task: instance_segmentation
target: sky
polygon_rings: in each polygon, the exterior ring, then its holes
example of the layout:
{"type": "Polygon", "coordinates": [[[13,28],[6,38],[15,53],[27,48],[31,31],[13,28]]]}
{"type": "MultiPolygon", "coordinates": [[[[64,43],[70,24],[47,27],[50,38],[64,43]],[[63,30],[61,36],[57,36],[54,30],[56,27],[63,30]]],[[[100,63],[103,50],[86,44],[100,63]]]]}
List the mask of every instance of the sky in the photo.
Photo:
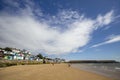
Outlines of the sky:
{"type": "Polygon", "coordinates": [[[0,47],[11,47],[21,49],[25,49],[32,52],[32,54],[36,55],[36,54],[40,53],[46,56],[53,58],[57,57],[66,59],[67,60],[115,60],[120,61],[120,0],[0,0],[0,47]]]}

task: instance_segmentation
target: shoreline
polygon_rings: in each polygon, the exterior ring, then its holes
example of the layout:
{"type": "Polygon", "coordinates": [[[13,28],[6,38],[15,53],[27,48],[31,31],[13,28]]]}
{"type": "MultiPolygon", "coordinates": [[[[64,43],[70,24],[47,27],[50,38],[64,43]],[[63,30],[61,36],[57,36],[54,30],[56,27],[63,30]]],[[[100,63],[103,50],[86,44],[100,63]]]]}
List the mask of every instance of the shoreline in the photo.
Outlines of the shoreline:
{"type": "Polygon", "coordinates": [[[82,64],[78,63],[79,64],[71,64],[72,67],[75,68],[86,71],[98,74],[104,76],[117,80],[119,80],[120,78],[119,73],[120,75],[120,70],[116,69],[117,66],[119,66],[120,66],[120,64],[116,63],[113,64],[107,63],[108,64],[103,63],[99,64],[93,63],[85,64],[87,63],[82,64]],[[115,64],[117,65],[116,67],[115,64]]]}
{"type": "Polygon", "coordinates": [[[107,77],[97,74],[89,72],[75,68],[71,67],[67,67],[69,66],[66,64],[55,64],[54,66],[51,64],[44,64],[40,65],[24,65],[14,66],[3,68],[0,69],[0,76],[1,80],[34,80],[32,79],[39,80],[113,80],[115,79],[111,79],[107,77]]]}

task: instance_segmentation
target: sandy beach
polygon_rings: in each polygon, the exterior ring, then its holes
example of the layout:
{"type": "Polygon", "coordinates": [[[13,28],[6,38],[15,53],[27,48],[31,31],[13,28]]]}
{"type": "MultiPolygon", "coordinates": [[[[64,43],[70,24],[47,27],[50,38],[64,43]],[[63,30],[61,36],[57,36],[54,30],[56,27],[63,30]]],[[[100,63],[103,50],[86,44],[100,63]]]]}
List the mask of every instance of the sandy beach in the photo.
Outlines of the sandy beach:
{"type": "Polygon", "coordinates": [[[104,76],[99,75],[94,73],[92,73],[85,71],[70,67],[69,68],[67,64],[56,64],[53,66],[50,64],[44,64],[42,65],[25,65],[13,66],[4,68],[0,68],[0,80],[114,80],[109,78],[108,78],[104,76]]]}

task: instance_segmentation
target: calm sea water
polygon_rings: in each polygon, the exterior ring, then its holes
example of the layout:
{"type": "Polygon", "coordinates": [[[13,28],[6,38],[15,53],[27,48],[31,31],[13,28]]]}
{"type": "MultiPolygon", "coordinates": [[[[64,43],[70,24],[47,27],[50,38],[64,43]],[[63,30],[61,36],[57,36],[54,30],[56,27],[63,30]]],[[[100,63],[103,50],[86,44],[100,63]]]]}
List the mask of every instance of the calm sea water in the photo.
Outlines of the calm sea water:
{"type": "Polygon", "coordinates": [[[77,68],[91,72],[106,76],[117,80],[120,80],[120,63],[78,63],[76,64],[71,64],[71,66],[77,68]]]}

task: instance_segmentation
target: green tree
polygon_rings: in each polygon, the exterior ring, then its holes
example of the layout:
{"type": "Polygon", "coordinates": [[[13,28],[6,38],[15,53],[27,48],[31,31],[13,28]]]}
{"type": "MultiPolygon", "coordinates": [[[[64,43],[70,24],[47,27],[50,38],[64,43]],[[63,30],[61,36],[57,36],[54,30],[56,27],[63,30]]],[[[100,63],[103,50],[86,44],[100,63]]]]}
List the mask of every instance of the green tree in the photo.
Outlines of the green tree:
{"type": "Polygon", "coordinates": [[[1,46],[0,49],[2,49],[1,46]]]}
{"type": "Polygon", "coordinates": [[[8,47],[4,48],[5,51],[9,51],[12,52],[12,49],[8,47]]]}
{"type": "Polygon", "coordinates": [[[39,57],[41,59],[43,59],[42,53],[41,55],[40,53],[36,56],[39,57]]]}

